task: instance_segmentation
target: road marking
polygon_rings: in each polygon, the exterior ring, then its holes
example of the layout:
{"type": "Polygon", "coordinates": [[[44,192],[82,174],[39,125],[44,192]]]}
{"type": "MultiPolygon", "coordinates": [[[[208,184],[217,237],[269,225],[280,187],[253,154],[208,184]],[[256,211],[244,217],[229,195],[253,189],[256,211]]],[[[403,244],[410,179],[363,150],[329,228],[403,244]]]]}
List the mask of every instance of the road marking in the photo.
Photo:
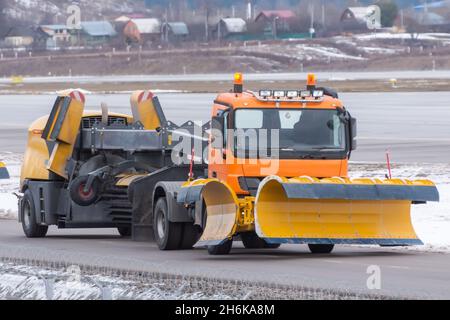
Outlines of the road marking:
{"type": "Polygon", "coordinates": [[[389,265],[385,267],[388,267],[386,268],[399,269],[406,270],[410,270],[411,268],[407,266],[399,266],[389,265]]]}

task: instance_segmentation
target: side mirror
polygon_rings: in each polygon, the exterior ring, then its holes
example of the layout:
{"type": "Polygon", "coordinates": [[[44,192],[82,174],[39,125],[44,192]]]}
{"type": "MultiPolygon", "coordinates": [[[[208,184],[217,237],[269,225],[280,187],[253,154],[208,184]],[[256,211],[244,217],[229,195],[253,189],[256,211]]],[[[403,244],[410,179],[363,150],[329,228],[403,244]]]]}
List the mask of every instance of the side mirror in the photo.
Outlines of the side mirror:
{"type": "Polygon", "coordinates": [[[356,141],[357,133],[357,121],[356,119],[352,117],[350,121],[350,125],[351,141],[351,149],[352,151],[357,149],[357,139],[356,141]]]}
{"type": "Polygon", "coordinates": [[[224,130],[225,122],[225,118],[222,116],[215,116],[212,118],[211,129],[213,130],[217,130],[215,131],[222,132],[223,134],[224,130]]]}

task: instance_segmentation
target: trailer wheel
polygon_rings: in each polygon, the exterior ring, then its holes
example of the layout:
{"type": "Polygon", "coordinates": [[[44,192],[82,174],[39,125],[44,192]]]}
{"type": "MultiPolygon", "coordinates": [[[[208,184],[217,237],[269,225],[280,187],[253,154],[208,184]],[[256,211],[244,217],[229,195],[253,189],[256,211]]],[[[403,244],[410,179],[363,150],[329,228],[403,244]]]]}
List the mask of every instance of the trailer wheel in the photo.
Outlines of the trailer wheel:
{"type": "Polygon", "coordinates": [[[230,252],[232,248],[233,240],[227,240],[227,241],[220,245],[214,246],[208,246],[208,253],[211,255],[228,255],[230,252]]]}
{"type": "Polygon", "coordinates": [[[131,237],[132,234],[131,227],[118,227],[117,229],[119,233],[122,237],[131,237]]]}
{"type": "Polygon", "coordinates": [[[69,187],[70,195],[71,198],[77,205],[85,207],[89,206],[95,203],[98,199],[99,195],[100,183],[98,179],[94,179],[92,183],[91,188],[86,192],[84,189],[88,181],[89,177],[87,176],[81,176],[73,180],[69,187]]]}
{"type": "Polygon", "coordinates": [[[174,223],[169,221],[168,214],[168,209],[167,202],[165,197],[160,197],[156,203],[153,218],[153,227],[155,239],[160,250],[175,250],[180,249],[181,238],[183,230],[182,229],[183,225],[180,223],[174,223]]]}
{"type": "Polygon", "coordinates": [[[22,202],[21,210],[20,214],[21,214],[22,227],[26,237],[31,238],[42,238],[46,236],[48,230],[48,226],[42,226],[37,224],[36,219],[36,210],[33,199],[32,194],[30,190],[26,190],[23,197],[22,202]]]}
{"type": "Polygon", "coordinates": [[[255,232],[246,232],[248,233],[244,233],[240,234],[241,239],[246,249],[265,249],[263,248],[272,249],[276,249],[280,247],[282,245],[278,244],[271,244],[267,243],[264,239],[260,238],[255,232]]]}
{"type": "Polygon", "coordinates": [[[308,245],[311,252],[311,253],[316,254],[328,254],[332,252],[334,248],[334,245],[330,244],[310,244],[308,245]]]}

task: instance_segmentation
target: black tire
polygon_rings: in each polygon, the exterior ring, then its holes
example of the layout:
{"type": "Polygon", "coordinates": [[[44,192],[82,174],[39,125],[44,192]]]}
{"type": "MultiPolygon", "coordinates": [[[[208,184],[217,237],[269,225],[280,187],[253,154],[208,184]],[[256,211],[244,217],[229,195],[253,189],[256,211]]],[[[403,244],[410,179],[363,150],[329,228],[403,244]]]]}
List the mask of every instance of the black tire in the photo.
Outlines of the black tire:
{"type": "Polygon", "coordinates": [[[212,246],[208,246],[208,253],[211,255],[228,255],[230,252],[232,248],[233,240],[227,240],[227,241],[222,244],[223,245],[212,246]]]}
{"type": "Polygon", "coordinates": [[[30,190],[26,190],[23,197],[22,202],[21,210],[20,214],[21,214],[22,227],[26,237],[31,238],[41,238],[45,237],[48,231],[48,226],[38,225],[36,221],[36,210],[33,199],[32,194],[30,190]]]}
{"type": "Polygon", "coordinates": [[[168,218],[168,209],[167,202],[165,197],[162,197],[157,200],[153,216],[153,227],[155,240],[160,250],[177,250],[181,248],[181,244],[183,229],[183,224],[170,222],[168,218]]]}
{"type": "Polygon", "coordinates": [[[117,229],[119,233],[122,237],[131,237],[132,233],[131,227],[118,227],[117,229]]]}
{"type": "Polygon", "coordinates": [[[84,188],[89,178],[88,176],[82,176],[74,179],[69,187],[70,194],[71,200],[77,204],[77,205],[85,207],[89,206],[93,204],[97,201],[99,197],[100,185],[100,181],[96,178],[93,182],[88,192],[84,192],[84,188]]]}
{"type": "Polygon", "coordinates": [[[245,248],[250,249],[265,249],[263,248],[272,249],[276,249],[280,247],[282,245],[278,244],[271,244],[267,243],[264,239],[260,238],[255,232],[249,232],[245,233],[242,233],[240,236],[242,241],[245,248]]]}
{"type": "Polygon", "coordinates": [[[332,252],[334,248],[334,245],[332,244],[310,244],[308,245],[311,252],[311,253],[316,254],[328,254],[332,252]]]}
{"type": "Polygon", "coordinates": [[[193,223],[183,223],[183,227],[182,225],[183,230],[182,234],[181,241],[180,249],[189,250],[187,249],[192,249],[195,244],[197,243],[201,236],[201,231],[199,227],[193,225],[193,223]]]}

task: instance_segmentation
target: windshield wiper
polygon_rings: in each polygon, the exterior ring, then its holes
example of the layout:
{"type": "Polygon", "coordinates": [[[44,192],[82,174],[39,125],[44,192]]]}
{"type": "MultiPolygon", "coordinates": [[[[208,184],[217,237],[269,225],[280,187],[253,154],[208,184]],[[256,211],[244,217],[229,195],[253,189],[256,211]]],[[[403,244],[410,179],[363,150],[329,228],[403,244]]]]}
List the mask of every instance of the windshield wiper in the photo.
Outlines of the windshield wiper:
{"type": "Polygon", "coordinates": [[[346,150],[341,148],[337,148],[321,147],[316,147],[318,148],[313,148],[313,150],[318,151],[344,151],[346,150]]]}
{"type": "Polygon", "coordinates": [[[310,154],[305,154],[307,155],[302,155],[298,157],[301,159],[325,159],[325,157],[323,156],[314,155],[310,154]]]}

